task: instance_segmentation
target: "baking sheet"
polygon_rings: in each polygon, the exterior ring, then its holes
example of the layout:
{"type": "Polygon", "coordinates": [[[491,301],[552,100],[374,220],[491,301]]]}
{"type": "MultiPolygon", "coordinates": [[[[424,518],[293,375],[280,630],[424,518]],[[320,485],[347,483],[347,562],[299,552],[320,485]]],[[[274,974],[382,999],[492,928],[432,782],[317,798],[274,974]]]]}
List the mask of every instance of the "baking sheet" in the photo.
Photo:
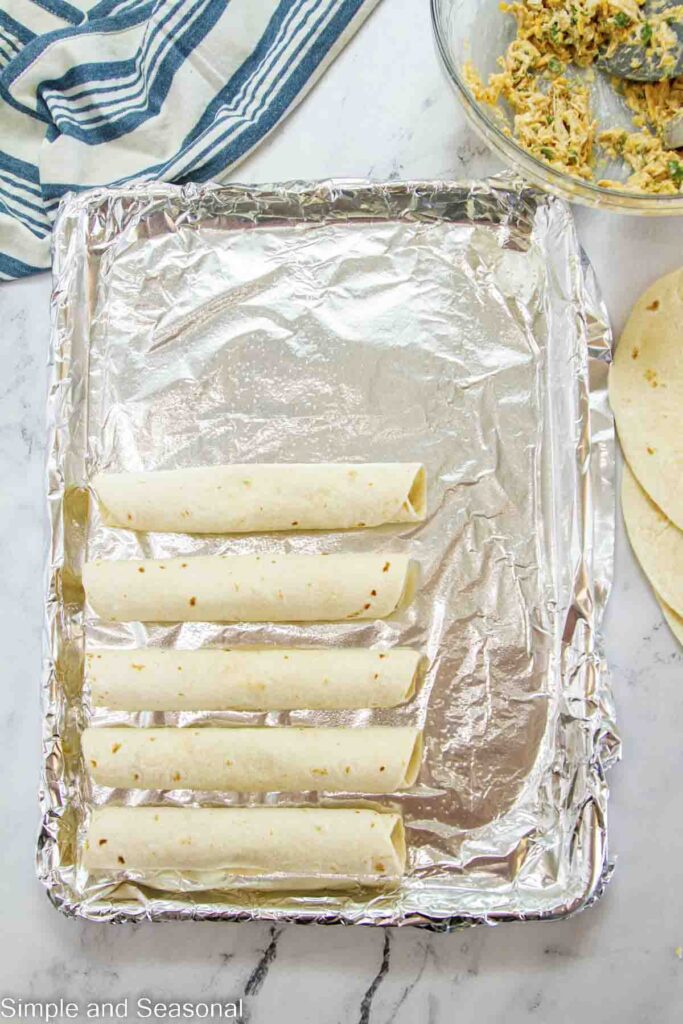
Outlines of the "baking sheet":
{"type": "Polygon", "coordinates": [[[51,541],[47,578],[42,811],[37,868],[53,902],[68,914],[99,920],[188,918],[263,919],[452,927],[463,923],[564,916],[595,900],[608,877],[605,770],[620,754],[599,628],[610,585],[612,559],[614,436],[605,390],[611,339],[606,315],[566,204],[513,181],[373,183],[330,181],[258,187],[149,185],[122,190],[100,189],[63,200],[55,232],[48,480],[51,541]],[[236,794],[112,791],[89,783],[80,758],[79,732],[90,721],[103,724],[420,724],[426,735],[424,766],[414,790],[372,801],[403,811],[409,847],[409,869],[398,890],[319,895],[200,891],[192,880],[179,878],[180,893],[154,892],[129,878],[90,879],[78,860],[89,806],[110,801],[167,804],[368,804],[362,794],[236,794]],[[409,551],[422,567],[417,599],[396,621],[325,624],[102,624],[84,606],[80,575],[84,559],[275,551],[409,551]],[[95,472],[164,468],[237,461],[385,461],[424,461],[428,476],[428,522],[368,531],[211,537],[127,533],[104,527],[87,487],[95,472]],[[347,712],[125,714],[92,709],[83,682],[83,647],[270,645],[416,646],[431,660],[425,686],[402,708],[347,712]]]}

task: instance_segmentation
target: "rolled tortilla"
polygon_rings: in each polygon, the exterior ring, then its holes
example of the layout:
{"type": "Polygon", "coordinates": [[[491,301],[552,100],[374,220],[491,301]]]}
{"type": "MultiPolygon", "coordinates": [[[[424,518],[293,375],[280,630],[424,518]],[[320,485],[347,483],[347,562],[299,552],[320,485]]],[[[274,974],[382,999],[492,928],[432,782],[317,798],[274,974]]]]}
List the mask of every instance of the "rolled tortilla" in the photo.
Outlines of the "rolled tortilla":
{"type": "Polygon", "coordinates": [[[423,466],[418,463],[361,463],[357,464],[260,464],[230,465],[139,473],[99,474],[92,481],[107,525],[145,531],[197,533],[231,533],[371,527],[386,523],[418,522],[425,518],[425,475],[423,466]]]}
{"type": "Polygon", "coordinates": [[[83,865],[91,872],[126,872],[141,875],[145,882],[163,888],[180,887],[176,873],[182,873],[183,878],[213,888],[249,887],[254,888],[335,888],[355,882],[377,885],[399,878],[404,872],[406,852],[403,824],[400,815],[364,809],[256,807],[246,808],[106,807],[93,811],[83,853],[83,865]]]}
{"type": "Polygon", "coordinates": [[[244,621],[323,621],[386,618],[409,600],[414,578],[409,557],[392,553],[372,554],[200,556],[159,560],[93,561],[83,567],[83,581],[89,603],[101,618],[116,621],[244,621]]]}
{"type": "Polygon", "coordinates": [[[86,654],[86,679],[90,687],[93,705],[126,711],[240,710],[343,709],[391,707],[409,700],[416,690],[421,659],[419,652],[404,648],[381,651],[358,649],[281,649],[250,649],[177,651],[168,649],[102,650],[86,654]]]}
{"type": "Polygon", "coordinates": [[[421,731],[411,727],[327,728],[276,727],[256,728],[233,727],[211,728],[102,728],[86,728],[81,739],[86,766],[95,782],[113,788],[218,790],[247,792],[308,791],[387,793],[412,786],[419,772],[422,748],[421,731]]]}

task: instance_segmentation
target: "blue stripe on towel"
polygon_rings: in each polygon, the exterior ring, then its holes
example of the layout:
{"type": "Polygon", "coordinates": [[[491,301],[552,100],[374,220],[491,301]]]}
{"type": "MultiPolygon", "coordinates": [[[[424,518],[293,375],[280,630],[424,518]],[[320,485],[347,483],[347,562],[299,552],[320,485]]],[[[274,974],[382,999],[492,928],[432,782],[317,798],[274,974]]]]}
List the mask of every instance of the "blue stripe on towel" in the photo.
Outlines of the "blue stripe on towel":
{"type": "Polygon", "coordinates": [[[117,185],[160,179],[182,183],[215,178],[244,156],[280,122],[341,46],[340,38],[359,23],[379,0],[100,0],[86,13],[66,0],[33,0],[65,26],[38,36],[20,22],[26,0],[5,0],[0,16],[0,122],[11,127],[0,138],[0,220],[0,278],[23,277],[49,264],[49,230],[61,196],[102,184],[117,185]],[[20,136],[23,117],[27,132],[20,136]]]}

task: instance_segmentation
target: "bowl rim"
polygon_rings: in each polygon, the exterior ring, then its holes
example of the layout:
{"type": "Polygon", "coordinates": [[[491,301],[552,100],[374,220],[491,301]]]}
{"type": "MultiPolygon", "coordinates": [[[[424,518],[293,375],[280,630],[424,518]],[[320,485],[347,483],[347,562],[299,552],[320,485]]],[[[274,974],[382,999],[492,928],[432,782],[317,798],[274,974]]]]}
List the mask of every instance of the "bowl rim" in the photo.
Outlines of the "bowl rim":
{"type": "Polygon", "coordinates": [[[574,201],[582,201],[592,206],[613,207],[624,213],[635,213],[646,212],[674,215],[683,213],[683,193],[676,195],[662,195],[634,192],[619,189],[607,188],[557,170],[527,151],[512,138],[504,134],[473,95],[467,86],[452,58],[446,39],[445,27],[442,22],[442,0],[430,0],[431,20],[439,54],[466,112],[476,126],[480,127],[488,143],[503,157],[515,166],[515,153],[521,167],[527,171],[532,180],[574,201]]]}

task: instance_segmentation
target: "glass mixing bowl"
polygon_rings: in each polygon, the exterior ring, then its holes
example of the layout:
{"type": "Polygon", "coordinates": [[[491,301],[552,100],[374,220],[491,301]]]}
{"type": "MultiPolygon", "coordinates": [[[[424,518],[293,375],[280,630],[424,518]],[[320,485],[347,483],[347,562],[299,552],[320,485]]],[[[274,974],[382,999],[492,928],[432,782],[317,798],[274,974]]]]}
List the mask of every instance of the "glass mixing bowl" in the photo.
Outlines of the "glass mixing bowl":
{"type": "MultiPolygon", "coordinates": [[[[498,127],[492,109],[474,99],[463,77],[463,65],[470,59],[483,79],[497,69],[496,59],[503,54],[515,35],[515,19],[499,10],[499,0],[430,0],[433,25],[440,54],[469,122],[505,163],[511,165],[526,178],[538,185],[569,200],[622,213],[653,215],[683,214],[683,195],[650,195],[602,187],[592,182],[572,177],[542,162],[522,148],[498,127]]],[[[604,77],[599,72],[591,86],[592,107],[600,129],[631,125],[630,116],[625,106],[604,77]]],[[[608,165],[600,176],[614,177],[618,168],[608,165]]]]}

